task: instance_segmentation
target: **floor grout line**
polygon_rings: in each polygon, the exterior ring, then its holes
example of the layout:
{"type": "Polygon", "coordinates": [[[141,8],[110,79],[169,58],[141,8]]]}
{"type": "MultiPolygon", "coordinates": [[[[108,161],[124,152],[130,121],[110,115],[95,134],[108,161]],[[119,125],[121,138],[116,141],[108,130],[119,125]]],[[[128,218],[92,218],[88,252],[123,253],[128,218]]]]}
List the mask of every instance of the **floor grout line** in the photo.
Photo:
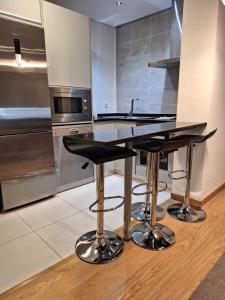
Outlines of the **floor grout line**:
{"type": "Polygon", "coordinates": [[[18,236],[15,238],[9,240],[2,243],[0,243],[0,247],[8,243],[12,242],[21,238],[34,232],[34,230],[31,231],[18,236]]]}
{"type": "MultiPolygon", "coordinates": [[[[30,225],[31,224],[29,224],[19,215],[17,216],[27,225],[32,229],[32,232],[29,233],[34,233],[48,246],[61,260],[63,259],[50,245],[44,240],[43,239],[37,232],[37,231],[33,229],[30,225]]],[[[36,230],[42,229],[40,228],[36,230]]]]}
{"type": "Polygon", "coordinates": [[[24,220],[22,216],[18,215],[32,230],[32,231],[36,231],[46,227],[55,223],[62,220],[72,216],[82,211],[78,210],[78,211],[63,217],[56,220],[50,223],[39,228],[32,228],[32,227],[25,219],[24,220]]]}
{"type": "Polygon", "coordinates": [[[49,247],[60,259],[61,260],[64,258],[62,257],[61,256],[52,246],[47,243],[37,231],[34,231],[35,234],[49,247]]]}
{"type": "MultiPolygon", "coordinates": [[[[73,208],[75,208],[79,210],[79,211],[83,211],[82,210],[74,205],[73,205],[68,201],[64,199],[59,196],[58,197],[59,199],[65,202],[73,208]]],[[[89,207],[85,208],[86,209],[89,207]]]]}
{"type": "Polygon", "coordinates": [[[22,219],[20,220],[24,221],[24,223],[28,225],[32,230],[33,231],[29,233],[34,233],[49,247],[62,261],[63,257],[62,259],[60,255],[59,257],[59,255],[48,243],[44,240],[43,239],[30,225],[31,224],[28,224],[19,214],[18,216],[22,219]]]}

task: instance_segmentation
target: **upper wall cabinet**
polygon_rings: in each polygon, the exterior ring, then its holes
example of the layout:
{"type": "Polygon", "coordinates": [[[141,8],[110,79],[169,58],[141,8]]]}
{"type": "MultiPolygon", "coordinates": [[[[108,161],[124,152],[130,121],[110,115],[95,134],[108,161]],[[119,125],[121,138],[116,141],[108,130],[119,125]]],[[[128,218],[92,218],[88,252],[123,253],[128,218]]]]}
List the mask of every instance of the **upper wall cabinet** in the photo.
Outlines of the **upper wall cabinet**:
{"type": "Polygon", "coordinates": [[[0,12],[2,12],[11,15],[21,18],[29,20],[37,23],[41,23],[41,18],[40,1],[38,0],[0,0],[0,12]]]}
{"type": "Polygon", "coordinates": [[[89,88],[91,87],[91,73],[90,50],[90,31],[89,18],[80,14],[45,1],[43,1],[43,18],[45,33],[47,58],[48,64],[48,70],[49,84],[52,85],[69,86],[89,88]]]}

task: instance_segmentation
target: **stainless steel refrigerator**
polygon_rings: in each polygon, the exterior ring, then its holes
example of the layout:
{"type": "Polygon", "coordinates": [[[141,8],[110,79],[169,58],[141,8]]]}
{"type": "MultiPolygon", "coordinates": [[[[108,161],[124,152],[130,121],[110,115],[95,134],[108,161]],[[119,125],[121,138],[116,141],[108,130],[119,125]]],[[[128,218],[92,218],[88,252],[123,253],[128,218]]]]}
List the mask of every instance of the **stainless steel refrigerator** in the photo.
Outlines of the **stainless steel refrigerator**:
{"type": "Polygon", "coordinates": [[[0,195],[1,210],[6,210],[12,208],[50,196],[56,193],[56,180],[50,108],[50,102],[48,84],[44,32],[43,28],[1,18],[0,21],[0,182],[1,186],[0,195]]]}

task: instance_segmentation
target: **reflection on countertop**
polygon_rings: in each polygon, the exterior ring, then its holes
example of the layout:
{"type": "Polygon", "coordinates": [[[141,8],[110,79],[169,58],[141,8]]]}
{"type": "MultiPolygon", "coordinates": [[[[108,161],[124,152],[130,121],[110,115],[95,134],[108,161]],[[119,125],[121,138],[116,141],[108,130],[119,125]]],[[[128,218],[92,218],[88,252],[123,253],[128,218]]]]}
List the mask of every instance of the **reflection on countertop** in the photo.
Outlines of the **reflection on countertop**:
{"type": "Polygon", "coordinates": [[[174,114],[135,114],[130,115],[126,113],[106,113],[104,114],[98,114],[94,119],[95,122],[112,121],[124,121],[142,123],[158,123],[175,121],[176,119],[176,115],[174,114]]]}

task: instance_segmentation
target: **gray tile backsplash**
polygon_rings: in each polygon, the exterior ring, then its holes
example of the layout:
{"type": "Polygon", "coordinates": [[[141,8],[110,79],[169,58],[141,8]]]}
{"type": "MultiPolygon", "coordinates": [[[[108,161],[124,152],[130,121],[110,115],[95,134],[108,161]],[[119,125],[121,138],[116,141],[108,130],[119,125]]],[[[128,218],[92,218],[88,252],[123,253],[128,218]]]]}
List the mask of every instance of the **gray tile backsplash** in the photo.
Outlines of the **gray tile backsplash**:
{"type": "Polygon", "coordinates": [[[155,61],[167,58],[171,57],[170,56],[170,33],[164,33],[159,35],[151,37],[150,44],[150,50],[149,54],[150,58],[150,61],[155,61]]]}
{"type": "Polygon", "coordinates": [[[150,16],[150,36],[161,35],[161,34],[170,32],[171,22],[172,13],[171,10],[166,10],[166,11],[150,16]]]}
{"type": "Polygon", "coordinates": [[[150,36],[150,21],[149,17],[145,17],[132,22],[128,23],[122,26],[118,27],[117,36],[117,43],[118,45],[121,43],[128,42],[132,42],[136,40],[145,38],[149,36],[150,36]]]}
{"type": "Polygon", "coordinates": [[[129,112],[130,108],[130,102],[132,98],[140,98],[141,100],[135,104],[134,112],[145,113],[176,113],[177,103],[177,96],[179,73],[178,69],[165,70],[165,69],[148,68],[148,62],[156,60],[168,58],[170,55],[170,33],[171,11],[170,9],[132,22],[121,26],[117,28],[117,112],[129,112]]]}

